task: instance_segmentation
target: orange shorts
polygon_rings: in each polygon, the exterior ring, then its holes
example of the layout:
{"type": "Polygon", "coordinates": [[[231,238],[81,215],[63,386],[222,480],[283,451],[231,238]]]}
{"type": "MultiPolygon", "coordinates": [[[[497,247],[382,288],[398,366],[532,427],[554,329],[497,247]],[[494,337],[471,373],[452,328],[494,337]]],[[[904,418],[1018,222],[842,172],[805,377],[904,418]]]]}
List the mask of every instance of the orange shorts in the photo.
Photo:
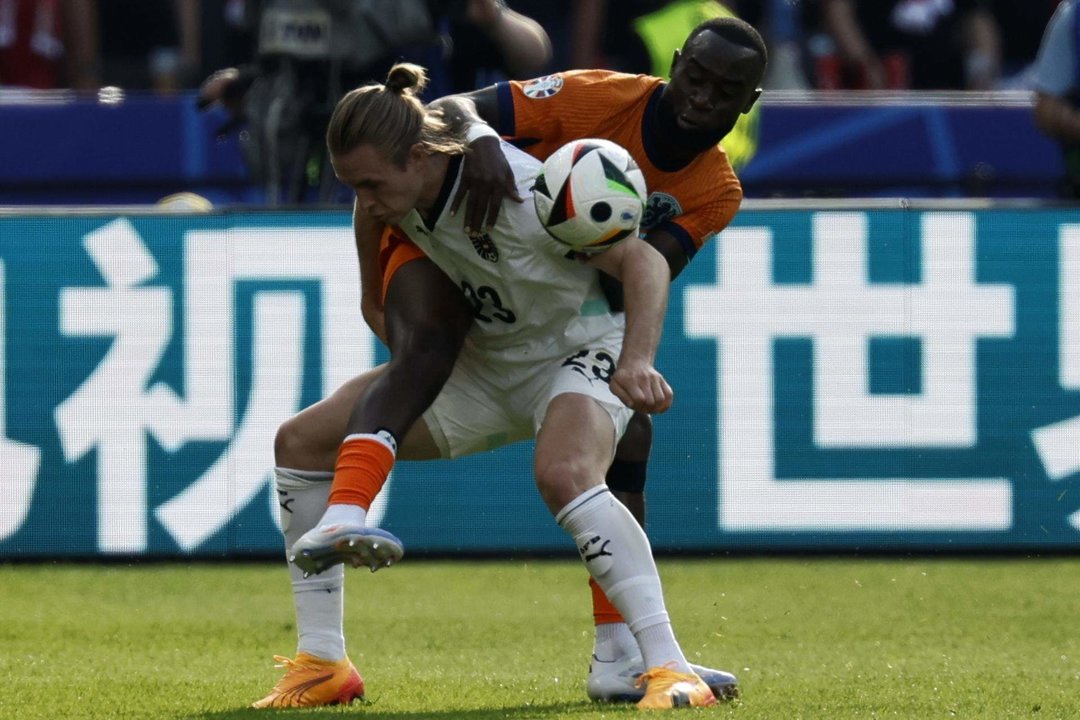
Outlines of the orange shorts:
{"type": "Polygon", "coordinates": [[[416,259],[426,257],[421,249],[417,246],[401,231],[388,225],[384,230],[380,240],[379,261],[382,272],[382,299],[384,303],[391,278],[398,269],[408,262],[416,259]]]}

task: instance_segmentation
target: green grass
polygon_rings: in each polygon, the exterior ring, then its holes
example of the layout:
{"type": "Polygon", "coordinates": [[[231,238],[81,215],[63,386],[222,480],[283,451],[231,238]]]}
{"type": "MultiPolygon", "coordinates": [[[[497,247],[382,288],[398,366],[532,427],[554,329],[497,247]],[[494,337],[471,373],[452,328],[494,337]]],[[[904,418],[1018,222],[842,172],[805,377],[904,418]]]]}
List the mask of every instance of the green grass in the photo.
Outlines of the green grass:
{"type": "MultiPolygon", "coordinates": [[[[294,636],[291,600],[283,567],[275,565],[0,566],[0,718],[179,718],[208,719],[358,716],[389,719],[600,718],[636,717],[634,709],[587,703],[583,687],[592,634],[584,572],[576,562],[410,562],[377,574],[348,572],[346,621],[351,655],[368,683],[368,701],[345,708],[269,712],[244,709],[276,681],[271,654],[293,654],[294,636]]],[[[829,559],[661,560],[660,567],[675,628],[690,659],[737,672],[743,689],[742,700],[706,711],[681,711],[679,716],[755,719],[936,718],[1080,718],[1080,558],[1044,560],[835,560],[829,559]]]]}

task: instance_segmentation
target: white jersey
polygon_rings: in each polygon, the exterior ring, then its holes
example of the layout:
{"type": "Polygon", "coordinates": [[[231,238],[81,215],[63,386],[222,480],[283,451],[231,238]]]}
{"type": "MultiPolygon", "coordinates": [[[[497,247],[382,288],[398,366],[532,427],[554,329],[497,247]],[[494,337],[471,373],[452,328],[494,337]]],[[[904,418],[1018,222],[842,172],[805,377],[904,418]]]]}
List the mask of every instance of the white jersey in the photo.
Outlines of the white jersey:
{"type": "Polygon", "coordinates": [[[470,349],[512,360],[541,361],[564,357],[566,348],[586,346],[591,340],[623,328],[623,315],[612,313],[600,287],[597,269],[567,257],[567,249],[549,236],[537,219],[532,199],[532,186],[541,165],[536,159],[504,142],[501,146],[515,175],[519,195],[525,199],[523,203],[504,202],[494,229],[482,237],[471,240],[463,230],[464,212],[449,216],[449,202],[460,181],[461,157],[454,157],[448,167],[447,178],[432,213],[433,221],[429,226],[414,209],[401,221],[400,228],[454,281],[473,305],[475,321],[466,342],[470,349]]]}

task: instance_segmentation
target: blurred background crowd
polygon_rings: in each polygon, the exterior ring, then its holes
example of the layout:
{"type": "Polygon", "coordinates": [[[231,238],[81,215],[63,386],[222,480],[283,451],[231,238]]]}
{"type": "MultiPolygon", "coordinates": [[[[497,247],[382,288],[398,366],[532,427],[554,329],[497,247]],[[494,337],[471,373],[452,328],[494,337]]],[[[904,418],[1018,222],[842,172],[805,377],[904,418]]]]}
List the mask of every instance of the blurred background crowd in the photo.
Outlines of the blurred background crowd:
{"type": "MultiPolygon", "coordinates": [[[[1080,185],[1080,121],[1074,100],[1080,85],[1073,0],[307,0],[0,0],[0,102],[8,106],[50,93],[116,105],[128,96],[200,108],[219,139],[232,137],[266,204],[344,201],[322,153],[322,134],[331,108],[344,91],[370,80],[382,80],[391,64],[401,59],[423,64],[433,75],[425,99],[479,88],[507,78],[531,78],[571,68],[601,68],[666,77],[673,54],[693,27],[710,16],[737,15],[760,29],[770,52],[764,99],[722,144],[740,172],[758,151],[758,113],[803,92],[813,105],[845,93],[910,105],[906,91],[950,91],[990,106],[1024,103],[1025,132],[1059,145],[1071,178],[1054,193],[1075,196],[1080,185]]],[[[917,152],[880,165],[893,173],[887,192],[912,192],[902,184],[914,177],[932,192],[980,192],[991,184],[1001,193],[1031,192],[1009,178],[1024,173],[1043,183],[1037,166],[1045,157],[1029,139],[1012,143],[1017,169],[1009,169],[1007,159],[989,159],[987,149],[1000,147],[993,130],[1017,135],[1007,116],[956,130],[952,149],[934,154],[928,171],[904,169],[917,152]]],[[[773,143],[787,157],[758,162],[743,180],[750,193],[843,194],[865,187],[859,181],[831,188],[823,179],[788,173],[780,185],[769,186],[772,169],[799,161],[789,144],[773,143]]],[[[20,172],[0,176],[5,202],[31,196],[33,186],[50,190],[39,198],[78,203],[78,196],[53,192],[70,172],[59,152],[54,167],[29,154],[20,172]]],[[[148,169],[140,176],[133,172],[144,158],[117,150],[106,157],[120,175],[152,179],[164,190],[171,182],[148,169]]],[[[21,122],[59,148],[63,143],[51,125],[72,127],[59,116],[39,114],[21,122]]],[[[219,162],[196,145],[175,161],[190,182],[197,167],[219,162]]],[[[29,136],[11,141],[10,154],[36,144],[29,136]]],[[[778,115],[770,128],[773,138],[789,135],[778,115]]],[[[861,128],[897,120],[863,115],[861,128]]],[[[932,146],[937,119],[924,115],[932,146]]],[[[835,165],[853,164],[834,148],[835,165]]],[[[793,130],[808,127],[806,119],[788,121],[793,130]]],[[[82,185],[94,186],[92,162],[82,185]]],[[[177,125],[192,138],[189,120],[177,125]]],[[[818,145],[832,142],[824,130],[818,145]]],[[[848,127],[848,144],[859,141],[848,127]]]]}
{"type": "Polygon", "coordinates": [[[198,86],[213,71],[255,60],[259,53],[260,25],[267,11],[313,12],[322,5],[336,22],[345,17],[334,6],[373,7],[389,33],[377,39],[394,47],[369,47],[349,60],[353,71],[377,77],[388,57],[408,56],[447,68],[431,92],[442,93],[472,89],[504,74],[521,75],[585,66],[663,74],[670,57],[656,54],[664,29],[678,13],[713,13],[718,5],[759,27],[769,45],[773,58],[766,88],[983,90],[1032,87],[1032,68],[1044,29],[1059,2],[1055,0],[729,0],[514,0],[504,3],[491,0],[395,0],[382,9],[379,2],[282,2],[251,0],[0,0],[0,84],[5,86],[91,90],[106,86],[166,93],[198,86]],[[519,22],[537,24],[550,39],[550,51],[534,53],[529,46],[499,45],[492,6],[514,11],[519,22]]]}

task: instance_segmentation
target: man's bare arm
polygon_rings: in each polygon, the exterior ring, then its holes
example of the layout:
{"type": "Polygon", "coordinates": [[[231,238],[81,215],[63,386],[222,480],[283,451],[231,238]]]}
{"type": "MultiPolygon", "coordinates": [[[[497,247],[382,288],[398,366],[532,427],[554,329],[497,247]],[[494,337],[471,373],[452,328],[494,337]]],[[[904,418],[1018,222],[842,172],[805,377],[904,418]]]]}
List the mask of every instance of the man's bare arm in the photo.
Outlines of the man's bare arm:
{"type": "Polygon", "coordinates": [[[374,333],[383,343],[387,344],[382,296],[382,275],[379,263],[379,244],[383,229],[381,224],[360,212],[354,202],[353,215],[353,228],[359,263],[361,283],[361,310],[364,319],[374,333]]]}
{"type": "MultiPolygon", "coordinates": [[[[487,232],[496,222],[503,201],[508,198],[516,202],[522,202],[513,173],[503,153],[497,134],[491,131],[489,135],[477,137],[470,142],[467,158],[462,169],[461,181],[450,205],[450,214],[455,215],[465,201],[465,213],[464,228],[471,234],[487,232]]],[[[462,95],[449,96],[433,101],[430,106],[441,111],[446,121],[452,125],[474,128],[481,126],[498,126],[498,105],[494,86],[462,95]]]]}
{"type": "Polygon", "coordinates": [[[672,389],[654,366],[656,351],[660,342],[667,305],[670,282],[670,272],[666,262],[657,250],[637,237],[631,237],[609,250],[590,257],[589,263],[622,281],[624,285],[626,328],[622,349],[616,370],[611,379],[611,389],[628,407],[641,412],[657,413],[666,411],[671,405],[673,397],[672,389]]]}

